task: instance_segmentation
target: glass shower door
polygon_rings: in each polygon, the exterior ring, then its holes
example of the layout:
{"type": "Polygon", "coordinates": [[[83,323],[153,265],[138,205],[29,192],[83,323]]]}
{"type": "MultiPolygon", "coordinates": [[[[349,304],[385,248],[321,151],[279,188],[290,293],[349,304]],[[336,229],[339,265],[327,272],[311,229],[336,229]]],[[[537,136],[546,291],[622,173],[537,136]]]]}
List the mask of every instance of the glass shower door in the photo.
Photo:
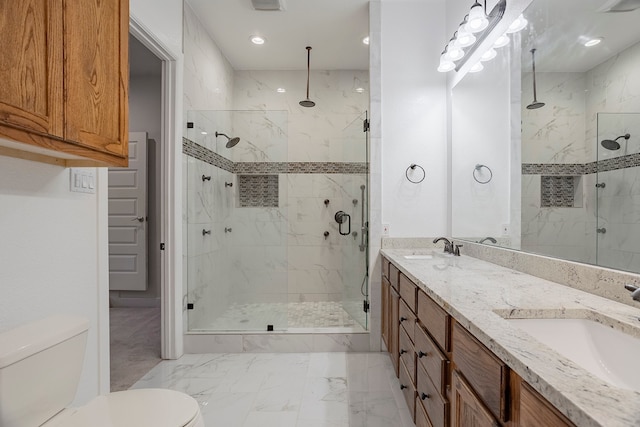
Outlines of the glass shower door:
{"type": "Polygon", "coordinates": [[[640,154],[640,113],[597,113],[597,172],[593,188],[596,194],[596,221],[595,232],[597,265],[634,272],[640,272],[640,154]]]}
{"type": "MultiPolygon", "coordinates": [[[[349,235],[341,236],[343,289],[343,309],[363,328],[368,329],[368,313],[365,308],[369,301],[368,294],[368,178],[368,138],[367,111],[353,119],[342,133],[342,153],[347,171],[343,175],[343,200],[341,205],[349,216],[351,225],[349,235]]],[[[343,223],[341,231],[346,232],[347,226],[343,223]]]]}

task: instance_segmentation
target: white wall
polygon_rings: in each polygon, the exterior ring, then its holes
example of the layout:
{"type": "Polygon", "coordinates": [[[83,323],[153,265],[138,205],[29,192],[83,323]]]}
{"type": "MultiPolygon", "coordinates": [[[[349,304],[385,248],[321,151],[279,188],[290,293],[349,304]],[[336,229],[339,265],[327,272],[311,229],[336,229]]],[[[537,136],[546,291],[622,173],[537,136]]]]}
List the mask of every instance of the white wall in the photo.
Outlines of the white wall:
{"type": "Polygon", "coordinates": [[[83,372],[75,404],[83,403],[109,388],[109,363],[107,303],[108,277],[106,247],[102,250],[97,245],[106,232],[106,201],[106,173],[100,172],[97,194],[70,193],[70,169],[0,156],[0,253],[0,331],[4,331],[25,323],[54,314],[75,314],[89,318],[90,327],[83,372]]]}
{"type": "Polygon", "coordinates": [[[381,57],[382,93],[382,223],[390,224],[390,237],[405,237],[445,235],[447,226],[447,132],[446,75],[437,72],[439,56],[445,44],[445,1],[382,1],[381,57]],[[426,179],[420,184],[411,184],[405,177],[405,171],[412,162],[421,165],[426,171],[426,179]]]}

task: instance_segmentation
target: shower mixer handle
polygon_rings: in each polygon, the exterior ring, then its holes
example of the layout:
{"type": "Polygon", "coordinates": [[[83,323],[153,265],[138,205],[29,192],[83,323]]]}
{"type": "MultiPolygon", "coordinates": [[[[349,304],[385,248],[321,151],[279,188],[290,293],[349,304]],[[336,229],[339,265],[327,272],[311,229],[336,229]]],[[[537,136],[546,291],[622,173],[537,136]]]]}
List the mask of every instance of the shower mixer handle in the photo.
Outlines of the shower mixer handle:
{"type": "Polygon", "coordinates": [[[339,224],[339,233],[344,236],[352,234],[351,233],[351,216],[343,211],[338,211],[334,216],[335,221],[339,224]],[[343,232],[342,227],[342,225],[346,222],[348,223],[347,230],[346,232],[343,232]]]}

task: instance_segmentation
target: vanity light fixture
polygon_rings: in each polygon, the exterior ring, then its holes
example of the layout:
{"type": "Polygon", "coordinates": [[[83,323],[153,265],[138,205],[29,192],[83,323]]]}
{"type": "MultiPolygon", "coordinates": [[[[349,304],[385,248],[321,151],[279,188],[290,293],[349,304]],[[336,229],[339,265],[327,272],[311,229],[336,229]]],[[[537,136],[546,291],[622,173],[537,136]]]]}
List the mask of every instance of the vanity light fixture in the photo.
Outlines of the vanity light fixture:
{"type": "Polygon", "coordinates": [[[599,38],[594,38],[589,40],[584,43],[584,46],[589,47],[595,46],[599,44],[603,41],[603,38],[601,37],[597,37],[599,38]]]}
{"type": "Polygon", "coordinates": [[[369,45],[370,41],[370,40],[369,36],[367,36],[362,39],[362,43],[366,45],[369,45]]]}
{"type": "Polygon", "coordinates": [[[250,36],[250,40],[253,44],[258,45],[262,45],[265,43],[266,39],[263,37],[255,35],[250,36]]]}
{"type": "MultiPolygon", "coordinates": [[[[459,71],[500,21],[505,13],[507,0],[499,0],[490,13],[486,14],[486,0],[484,7],[476,0],[473,4],[469,13],[464,19],[441,55],[438,68],[438,72],[446,72],[454,70],[459,71]]],[[[487,52],[482,53],[479,61],[472,67],[471,72],[478,72],[484,68],[480,61],[488,61],[494,59],[497,55],[496,49],[507,45],[511,42],[508,34],[520,31],[526,27],[528,22],[522,14],[509,26],[505,34],[501,35],[487,52]]]]}

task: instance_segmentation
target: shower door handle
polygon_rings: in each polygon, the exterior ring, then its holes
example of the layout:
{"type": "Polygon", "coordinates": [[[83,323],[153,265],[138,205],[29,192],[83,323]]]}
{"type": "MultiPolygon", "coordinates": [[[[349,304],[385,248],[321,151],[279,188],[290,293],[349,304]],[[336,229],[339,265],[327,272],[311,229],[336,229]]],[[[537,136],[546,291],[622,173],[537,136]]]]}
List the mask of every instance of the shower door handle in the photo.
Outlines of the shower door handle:
{"type": "Polygon", "coordinates": [[[339,233],[344,236],[349,235],[350,235],[351,231],[351,216],[343,211],[339,211],[335,214],[334,218],[339,225],[339,233]],[[342,227],[342,223],[343,225],[346,221],[348,225],[347,228],[348,228],[346,232],[343,232],[342,227]]]}

